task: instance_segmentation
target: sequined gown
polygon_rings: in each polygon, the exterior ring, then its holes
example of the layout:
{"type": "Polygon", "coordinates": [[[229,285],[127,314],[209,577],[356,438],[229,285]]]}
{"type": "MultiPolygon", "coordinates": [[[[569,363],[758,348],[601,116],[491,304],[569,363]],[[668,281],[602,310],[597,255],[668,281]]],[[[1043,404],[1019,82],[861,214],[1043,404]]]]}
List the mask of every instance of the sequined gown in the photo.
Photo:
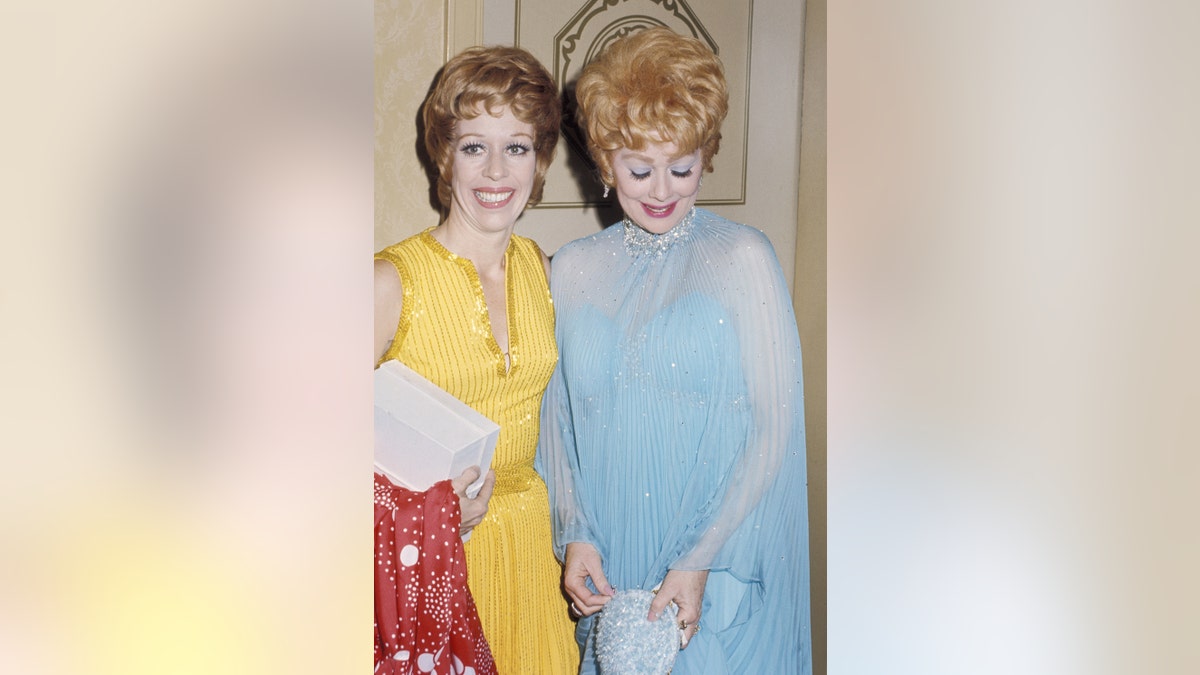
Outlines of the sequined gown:
{"type": "MultiPolygon", "coordinates": [[[[763,233],[698,208],[664,235],[653,235],[629,223],[620,223],[563,247],[554,257],[551,282],[560,360],[544,399],[538,466],[550,489],[557,555],[562,556],[568,542],[589,542],[598,549],[608,581],[617,589],[655,588],[670,569],[710,570],[702,607],[701,630],[678,657],[673,673],[811,673],[806,470],[800,344],[787,287],[773,249],[763,233]]],[[[581,673],[596,672],[591,641],[594,618],[579,621],[576,637],[585,651],[581,673]]]]}
{"type": "Polygon", "coordinates": [[[382,360],[398,359],[499,424],[501,430],[492,466],[497,476],[487,515],[465,546],[469,586],[478,608],[484,632],[501,675],[575,673],[579,656],[572,638],[572,627],[560,589],[561,569],[552,551],[549,509],[545,485],[533,469],[538,433],[538,414],[544,389],[558,357],[553,332],[554,316],[539,248],[532,240],[513,235],[505,256],[510,368],[492,334],[485,297],[473,263],[448,251],[431,235],[432,228],[377,253],[376,258],[391,261],[399,271],[403,290],[402,312],[395,338],[382,360]]]}

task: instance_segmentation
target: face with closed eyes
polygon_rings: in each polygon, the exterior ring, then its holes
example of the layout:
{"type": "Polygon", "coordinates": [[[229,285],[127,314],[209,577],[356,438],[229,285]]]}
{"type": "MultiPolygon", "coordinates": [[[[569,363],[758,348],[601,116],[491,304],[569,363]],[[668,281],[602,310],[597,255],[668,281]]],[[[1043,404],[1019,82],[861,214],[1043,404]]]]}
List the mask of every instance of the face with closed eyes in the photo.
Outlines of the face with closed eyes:
{"type": "Polygon", "coordinates": [[[528,202],[535,177],[536,155],[533,148],[534,132],[532,125],[521,121],[506,106],[498,118],[486,112],[457,123],[451,185],[453,197],[449,217],[451,221],[477,229],[493,232],[512,228],[528,202]]]}
{"type": "Polygon", "coordinates": [[[618,200],[626,216],[644,230],[656,234],[665,233],[679,223],[693,206],[697,197],[703,167],[700,149],[684,154],[679,153],[674,143],[650,142],[640,150],[623,148],[612,153],[612,162],[618,200]]]}

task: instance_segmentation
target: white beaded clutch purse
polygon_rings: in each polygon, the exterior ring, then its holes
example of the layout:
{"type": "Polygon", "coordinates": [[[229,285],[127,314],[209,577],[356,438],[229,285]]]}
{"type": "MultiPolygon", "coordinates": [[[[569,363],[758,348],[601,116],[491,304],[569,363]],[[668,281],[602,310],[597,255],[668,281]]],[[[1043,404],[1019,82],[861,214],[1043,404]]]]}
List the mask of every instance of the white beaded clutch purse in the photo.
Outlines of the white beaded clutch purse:
{"type": "Polygon", "coordinates": [[[655,623],[646,620],[654,593],[648,590],[619,590],[598,615],[595,640],[595,648],[600,672],[606,675],[665,675],[669,673],[680,650],[681,632],[675,620],[677,610],[673,604],[667,606],[655,623]]]}

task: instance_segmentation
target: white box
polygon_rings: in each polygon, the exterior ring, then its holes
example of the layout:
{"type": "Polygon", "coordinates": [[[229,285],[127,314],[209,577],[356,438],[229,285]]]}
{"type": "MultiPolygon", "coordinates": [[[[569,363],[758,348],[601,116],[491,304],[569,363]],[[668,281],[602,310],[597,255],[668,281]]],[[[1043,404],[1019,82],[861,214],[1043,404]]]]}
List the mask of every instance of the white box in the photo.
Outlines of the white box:
{"type": "Polygon", "coordinates": [[[467,495],[472,498],[478,494],[491,463],[500,429],[494,422],[398,361],[390,360],[379,365],[374,374],[375,430],[374,455],[375,469],[396,484],[414,490],[426,490],[438,481],[457,476],[468,467],[478,465],[481,469],[481,476],[467,488],[467,495]]]}

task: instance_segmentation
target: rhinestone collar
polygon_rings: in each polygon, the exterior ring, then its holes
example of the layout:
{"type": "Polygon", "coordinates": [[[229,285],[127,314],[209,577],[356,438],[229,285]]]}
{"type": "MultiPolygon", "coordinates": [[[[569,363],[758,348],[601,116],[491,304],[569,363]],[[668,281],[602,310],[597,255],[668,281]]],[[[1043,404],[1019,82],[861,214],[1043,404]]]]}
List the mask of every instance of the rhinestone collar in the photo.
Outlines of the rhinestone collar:
{"type": "Polygon", "coordinates": [[[680,222],[663,234],[653,234],[643,229],[632,221],[627,216],[623,218],[625,250],[632,256],[652,255],[659,259],[674,244],[689,237],[694,228],[696,210],[694,205],[680,222]]]}

